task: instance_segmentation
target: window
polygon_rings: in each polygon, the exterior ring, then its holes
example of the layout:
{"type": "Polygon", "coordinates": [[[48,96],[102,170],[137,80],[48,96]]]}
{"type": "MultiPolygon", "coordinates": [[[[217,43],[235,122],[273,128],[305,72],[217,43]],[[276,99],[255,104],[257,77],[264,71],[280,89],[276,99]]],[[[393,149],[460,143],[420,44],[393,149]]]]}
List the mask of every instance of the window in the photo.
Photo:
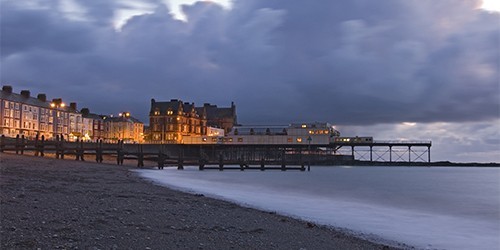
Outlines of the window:
{"type": "Polygon", "coordinates": [[[238,142],[243,142],[243,138],[238,138],[238,142]]]}
{"type": "Polygon", "coordinates": [[[292,138],[287,138],[287,142],[289,143],[293,142],[292,138]]]}
{"type": "Polygon", "coordinates": [[[301,139],[300,137],[295,140],[300,143],[301,141],[302,143],[302,137],[301,139]]]}

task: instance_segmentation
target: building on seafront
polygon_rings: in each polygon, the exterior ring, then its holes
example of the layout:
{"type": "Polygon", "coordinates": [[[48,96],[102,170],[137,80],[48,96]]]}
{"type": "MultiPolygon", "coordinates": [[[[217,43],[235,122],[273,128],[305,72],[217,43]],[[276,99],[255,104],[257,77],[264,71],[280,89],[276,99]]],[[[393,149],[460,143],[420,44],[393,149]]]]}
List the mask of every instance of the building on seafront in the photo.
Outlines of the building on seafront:
{"type": "Polygon", "coordinates": [[[57,135],[61,135],[68,139],[74,139],[82,134],[82,116],[76,109],[76,103],[72,103],[68,106],[59,98],[48,102],[45,94],[39,94],[36,98],[31,96],[30,90],[22,90],[20,94],[13,93],[12,86],[3,86],[0,92],[0,130],[1,134],[9,137],[14,137],[18,135],[23,135],[28,138],[34,138],[37,136],[43,136],[47,139],[52,139],[57,135]]]}
{"type": "Polygon", "coordinates": [[[52,140],[57,136],[63,136],[66,140],[73,141],[79,140],[92,141],[102,139],[109,142],[119,140],[123,140],[130,143],[139,143],[143,142],[143,131],[144,127],[143,123],[131,116],[129,112],[124,112],[122,117],[116,117],[100,115],[90,113],[88,108],[84,108],[80,111],[77,110],[77,104],[73,102],[68,105],[60,98],[56,98],[49,102],[45,94],[38,94],[36,98],[31,96],[30,90],[22,90],[20,94],[14,93],[12,86],[3,86],[0,92],[0,134],[9,137],[24,136],[29,139],[33,139],[37,136],[44,136],[45,139],[52,140]]]}
{"type": "Polygon", "coordinates": [[[122,112],[116,117],[111,116],[107,116],[103,118],[105,124],[104,128],[107,140],[113,142],[120,140],[122,140],[127,143],[144,143],[144,124],[137,119],[131,116],[130,112],[122,112]]]}
{"type": "Polygon", "coordinates": [[[215,133],[219,136],[223,136],[224,132],[229,132],[237,123],[236,108],[233,102],[229,108],[221,108],[207,103],[200,107],[195,107],[195,103],[184,102],[180,100],[174,99],[164,102],[158,102],[152,98],[150,113],[150,138],[152,143],[183,143],[190,140],[193,137],[198,137],[215,133]]]}

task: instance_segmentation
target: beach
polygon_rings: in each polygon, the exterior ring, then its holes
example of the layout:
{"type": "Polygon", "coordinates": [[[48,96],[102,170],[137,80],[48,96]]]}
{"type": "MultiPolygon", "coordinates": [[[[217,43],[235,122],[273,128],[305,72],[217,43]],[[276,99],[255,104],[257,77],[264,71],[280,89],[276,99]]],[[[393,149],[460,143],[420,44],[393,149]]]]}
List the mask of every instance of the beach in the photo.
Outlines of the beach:
{"type": "Polygon", "coordinates": [[[160,186],[141,178],[131,171],[135,166],[119,166],[111,164],[99,164],[89,161],[83,162],[70,159],[64,160],[0,153],[0,199],[1,217],[0,237],[2,249],[183,249],[395,249],[384,245],[371,242],[345,232],[268,212],[242,207],[235,204],[195,194],[184,193],[160,186]]]}

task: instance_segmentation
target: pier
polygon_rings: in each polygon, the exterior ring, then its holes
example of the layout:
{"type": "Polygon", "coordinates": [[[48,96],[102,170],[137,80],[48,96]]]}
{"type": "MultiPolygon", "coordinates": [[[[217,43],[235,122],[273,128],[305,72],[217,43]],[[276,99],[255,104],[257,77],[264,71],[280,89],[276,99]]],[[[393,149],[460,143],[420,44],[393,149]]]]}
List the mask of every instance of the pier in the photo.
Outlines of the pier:
{"type": "Polygon", "coordinates": [[[177,166],[178,169],[182,169],[186,166],[199,166],[200,170],[216,169],[221,170],[237,169],[242,171],[251,169],[266,170],[304,170],[312,165],[354,165],[362,161],[366,166],[372,163],[431,163],[431,141],[376,141],[363,143],[359,142],[337,142],[321,145],[277,145],[260,145],[256,144],[246,145],[216,144],[126,144],[121,141],[114,143],[105,143],[101,140],[94,142],[77,141],[73,142],[66,141],[62,136],[50,141],[42,137],[29,140],[21,136],[14,138],[8,138],[2,135],[0,142],[0,152],[14,152],[21,155],[26,151],[31,151],[36,156],[44,157],[47,153],[55,154],[55,158],[72,158],[83,161],[88,160],[102,162],[104,155],[115,157],[118,165],[122,165],[125,158],[137,160],[137,167],[144,167],[144,161],[156,162],[160,169],[166,166],[177,166]]]}

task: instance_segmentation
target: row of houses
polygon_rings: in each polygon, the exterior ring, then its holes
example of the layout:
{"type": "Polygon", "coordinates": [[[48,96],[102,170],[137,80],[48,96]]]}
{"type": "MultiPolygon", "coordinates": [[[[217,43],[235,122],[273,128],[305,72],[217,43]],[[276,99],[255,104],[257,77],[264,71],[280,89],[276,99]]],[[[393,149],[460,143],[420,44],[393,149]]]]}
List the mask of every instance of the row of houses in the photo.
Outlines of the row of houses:
{"type": "Polygon", "coordinates": [[[88,141],[94,141],[102,139],[109,142],[114,141],[121,140],[140,143],[144,141],[144,124],[131,116],[129,112],[124,112],[115,117],[110,115],[99,115],[91,113],[88,108],[77,110],[77,105],[74,101],[68,105],[60,98],[53,99],[49,102],[45,94],[39,94],[35,97],[27,90],[22,90],[20,94],[14,93],[12,86],[3,86],[0,95],[0,130],[1,134],[9,137],[14,137],[21,134],[30,139],[43,136],[48,140],[53,140],[57,135],[62,136],[68,140],[73,141],[81,139],[88,141]]]}
{"type": "Polygon", "coordinates": [[[32,138],[44,136],[46,140],[53,140],[57,136],[62,136],[68,140],[73,141],[82,139],[88,141],[102,140],[109,142],[120,140],[130,143],[184,143],[194,137],[207,136],[223,136],[231,131],[237,124],[236,108],[233,102],[230,107],[220,107],[207,103],[197,108],[194,103],[190,103],[175,99],[163,102],[158,102],[152,99],[151,104],[149,127],[145,127],[143,123],[134,117],[128,112],[123,112],[116,116],[91,113],[88,108],[77,110],[77,105],[74,101],[68,105],[60,98],[48,100],[45,94],[39,94],[35,97],[27,90],[23,90],[18,94],[13,92],[12,86],[3,86],[0,95],[0,133],[11,138],[21,134],[28,138],[32,138]]]}

